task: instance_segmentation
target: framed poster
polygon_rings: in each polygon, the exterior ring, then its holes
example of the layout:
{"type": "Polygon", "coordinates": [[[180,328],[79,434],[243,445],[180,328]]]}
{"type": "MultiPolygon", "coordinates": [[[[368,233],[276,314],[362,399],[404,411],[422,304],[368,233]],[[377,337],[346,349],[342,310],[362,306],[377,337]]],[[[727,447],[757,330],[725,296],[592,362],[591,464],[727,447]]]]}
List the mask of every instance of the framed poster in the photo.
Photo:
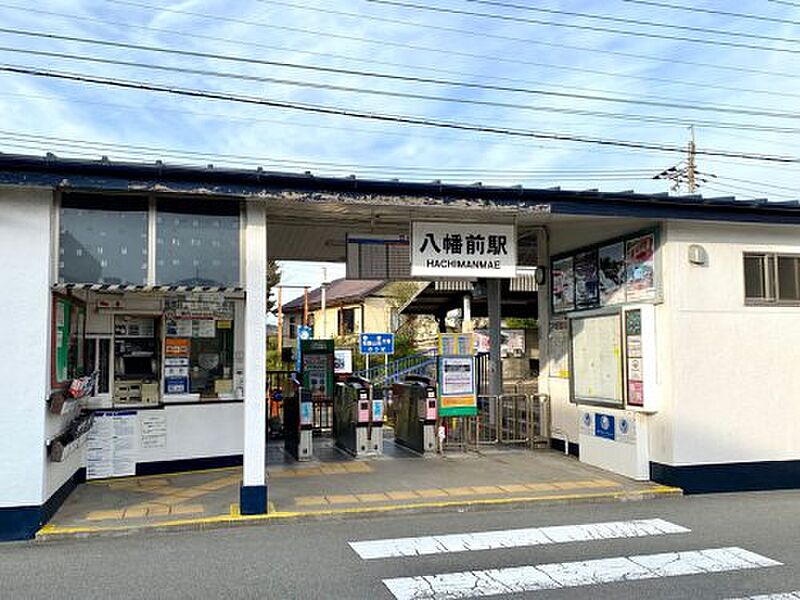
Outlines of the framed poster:
{"type": "Polygon", "coordinates": [[[626,274],[625,261],[625,247],[623,241],[602,247],[598,250],[599,274],[599,300],[601,305],[610,305],[624,303],[626,298],[625,289],[626,274]]]}
{"type": "Polygon", "coordinates": [[[575,306],[574,271],[574,260],[572,256],[552,261],[552,304],[554,312],[563,312],[574,310],[575,306]]]}
{"type": "Polygon", "coordinates": [[[84,333],[86,312],[83,302],[70,297],[54,294],[52,307],[51,350],[52,357],[51,378],[51,383],[53,387],[65,385],[75,378],[84,375],[84,353],[85,337],[84,333]]]}
{"type": "Polygon", "coordinates": [[[626,241],[626,279],[627,301],[632,302],[652,299],[655,295],[656,288],[655,283],[655,237],[652,233],[626,241]]]}
{"type": "Polygon", "coordinates": [[[598,254],[596,250],[590,250],[575,255],[574,262],[575,290],[575,300],[576,308],[589,308],[596,307],[599,303],[598,260],[598,254]]]}

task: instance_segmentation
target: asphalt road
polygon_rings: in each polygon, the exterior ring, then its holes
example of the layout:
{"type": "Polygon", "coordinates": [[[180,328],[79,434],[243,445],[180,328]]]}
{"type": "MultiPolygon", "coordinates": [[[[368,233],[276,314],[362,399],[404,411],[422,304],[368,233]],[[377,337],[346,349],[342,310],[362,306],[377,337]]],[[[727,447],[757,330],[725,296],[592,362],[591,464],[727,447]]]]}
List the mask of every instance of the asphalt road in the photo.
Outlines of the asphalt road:
{"type": "MultiPolygon", "coordinates": [[[[517,509],[424,514],[392,514],[357,518],[285,522],[225,529],[143,534],[39,543],[0,544],[0,599],[182,598],[369,599],[395,598],[383,580],[539,565],[555,576],[548,579],[551,589],[489,596],[495,598],[693,598],[726,599],[800,590],[800,491],[698,496],[625,503],[585,503],[517,509]],[[432,555],[363,559],[348,543],[396,538],[637,520],[661,519],[678,528],[674,532],[568,542],[551,534],[548,542],[511,548],[473,549],[476,538],[450,538],[453,546],[437,544],[432,555]],[[754,554],[764,559],[763,567],[746,569],[736,565],[723,572],[706,572],[726,562],[706,565],[703,551],[729,547],[743,548],[748,562],[754,554]],[[682,567],[629,576],[630,556],[638,566],[654,560],[648,555],[685,552],[666,556],[672,566],[700,560],[704,571],[680,575],[682,567]],[[613,558],[617,561],[588,562],[613,558]]],[[[539,571],[498,571],[500,580],[523,586],[543,577],[539,571]]],[[[433,589],[440,583],[452,592],[451,579],[434,580],[433,589]]],[[[417,584],[403,580],[395,587],[401,591],[417,584]]],[[[463,597],[469,597],[491,579],[484,579],[463,597]]],[[[378,551],[395,548],[395,544],[378,544],[378,551]]],[[[501,543],[523,539],[517,533],[501,543]]],[[[567,538],[581,529],[566,528],[567,538]]],[[[495,536],[482,536],[491,545],[495,536]]]]}

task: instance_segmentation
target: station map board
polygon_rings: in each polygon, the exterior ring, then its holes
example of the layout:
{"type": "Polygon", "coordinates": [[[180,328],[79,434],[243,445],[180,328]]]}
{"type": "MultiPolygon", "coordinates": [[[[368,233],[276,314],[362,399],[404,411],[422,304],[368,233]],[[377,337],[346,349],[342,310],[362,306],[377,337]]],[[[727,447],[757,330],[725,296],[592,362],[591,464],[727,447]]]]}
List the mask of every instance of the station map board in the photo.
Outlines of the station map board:
{"type": "Polygon", "coordinates": [[[572,374],[572,402],[619,407],[623,407],[622,356],[622,339],[620,313],[615,313],[574,318],[570,320],[570,335],[572,374]]]}

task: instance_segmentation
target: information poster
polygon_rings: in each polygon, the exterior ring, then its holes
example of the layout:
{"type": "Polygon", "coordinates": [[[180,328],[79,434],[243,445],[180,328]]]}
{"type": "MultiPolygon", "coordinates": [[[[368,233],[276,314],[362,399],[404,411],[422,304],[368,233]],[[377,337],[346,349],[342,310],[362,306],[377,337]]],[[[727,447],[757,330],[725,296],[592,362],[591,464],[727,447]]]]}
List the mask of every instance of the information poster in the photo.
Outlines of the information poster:
{"type": "Polygon", "coordinates": [[[624,243],[620,242],[599,249],[599,299],[601,305],[611,305],[625,302],[625,280],[626,276],[624,243]]]}
{"type": "Polygon", "coordinates": [[[650,234],[626,241],[626,255],[627,273],[626,278],[627,298],[629,302],[652,299],[655,294],[655,284],[654,265],[655,243],[654,235],[650,234]]]}
{"type": "Polygon", "coordinates": [[[439,379],[440,383],[439,387],[440,401],[439,412],[440,416],[474,416],[477,412],[477,399],[475,389],[474,356],[440,356],[439,379]]]}
{"type": "Polygon", "coordinates": [[[189,392],[189,370],[190,340],[183,338],[165,338],[165,363],[164,392],[167,394],[184,394],[189,392]]]}
{"type": "Polygon", "coordinates": [[[166,416],[163,411],[149,411],[141,413],[140,424],[141,429],[140,436],[140,440],[141,448],[166,448],[167,442],[167,427],[166,416]]]}
{"type": "Polygon", "coordinates": [[[598,259],[598,255],[597,251],[592,250],[575,255],[574,262],[575,286],[575,300],[577,308],[587,308],[596,307],[599,302],[598,259]]]}
{"type": "Polygon", "coordinates": [[[627,390],[627,404],[631,406],[644,406],[644,393],[641,327],[641,310],[636,309],[625,311],[626,358],[627,390]]]}
{"type": "Polygon", "coordinates": [[[104,411],[95,413],[94,425],[87,436],[87,479],[94,479],[135,475],[138,446],[136,434],[137,428],[137,411],[104,411]]]}
{"type": "Polygon", "coordinates": [[[550,377],[569,379],[569,333],[568,322],[566,318],[555,318],[550,321],[550,326],[548,339],[549,343],[549,348],[548,352],[551,358],[550,363],[550,377]]]}
{"type": "Polygon", "coordinates": [[[552,303],[554,312],[563,312],[575,309],[574,270],[574,261],[572,256],[558,260],[552,262],[552,303]]]}

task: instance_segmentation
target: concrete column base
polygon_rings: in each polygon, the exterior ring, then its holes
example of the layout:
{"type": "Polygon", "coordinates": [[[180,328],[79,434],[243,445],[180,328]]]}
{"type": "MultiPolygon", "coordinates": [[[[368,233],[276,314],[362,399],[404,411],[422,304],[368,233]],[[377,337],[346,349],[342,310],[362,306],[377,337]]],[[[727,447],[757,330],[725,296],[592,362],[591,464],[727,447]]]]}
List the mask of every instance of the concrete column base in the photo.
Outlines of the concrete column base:
{"type": "Polygon", "coordinates": [[[240,489],[240,514],[246,515],[267,514],[267,485],[248,486],[242,485],[240,489]]]}

